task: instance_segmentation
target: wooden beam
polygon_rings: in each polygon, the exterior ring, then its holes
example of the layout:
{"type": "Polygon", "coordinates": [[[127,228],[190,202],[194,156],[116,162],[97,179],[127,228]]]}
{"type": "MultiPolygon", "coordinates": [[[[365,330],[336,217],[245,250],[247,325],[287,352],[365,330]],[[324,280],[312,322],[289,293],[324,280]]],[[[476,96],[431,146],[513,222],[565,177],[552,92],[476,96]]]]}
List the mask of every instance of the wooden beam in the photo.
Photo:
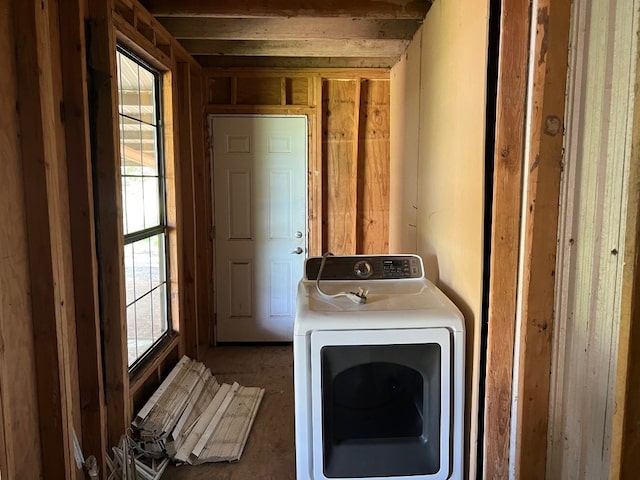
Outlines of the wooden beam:
{"type": "MultiPolygon", "coordinates": [[[[290,78],[301,77],[313,78],[317,77],[336,80],[356,79],[356,78],[379,79],[388,80],[390,73],[388,69],[378,68],[353,69],[347,68],[342,69],[334,68],[300,68],[296,69],[284,68],[210,68],[203,73],[210,78],[221,77],[245,77],[249,76],[270,78],[275,77],[286,77],[290,78]]],[[[310,103],[311,106],[317,106],[313,103],[310,103]]]]}
{"type": "MultiPolygon", "coordinates": [[[[172,71],[164,73],[162,77],[163,136],[165,161],[166,208],[169,249],[168,253],[169,273],[169,301],[171,313],[171,329],[180,333],[184,328],[184,318],[182,314],[184,299],[181,293],[183,277],[180,271],[182,267],[181,255],[183,239],[180,230],[180,210],[181,206],[180,181],[179,148],[177,144],[179,137],[178,113],[176,100],[179,96],[176,78],[172,71]]],[[[178,357],[185,355],[186,339],[184,335],[179,335],[178,357]]]]}
{"type": "Polygon", "coordinates": [[[179,2],[171,0],[143,0],[142,4],[155,16],[195,16],[218,17],[293,17],[297,16],[318,17],[348,17],[402,19],[416,19],[420,20],[424,18],[433,2],[429,0],[418,1],[410,0],[381,0],[377,1],[363,0],[351,0],[347,2],[340,0],[308,0],[304,2],[294,2],[290,0],[274,0],[267,2],[263,0],[249,0],[241,2],[233,0],[219,0],[215,2],[211,2],[200,0],[186,0],[179,2]]]}
{"type": "Polygon", "coordinates": [[[33,316],[31,310],[30,279],[22,159],[20,149],[19,115],[16,106],[18,102],[17,84],[15,36],[13,31],[12,2],[0,2],[0,58],[4,58],[4,70],[0,78],[0,107],[4,113],[0,118],[0,176],[5,180],[0,191],[0,204],[3,210],[3,221],[0,227],[0,243],[3,252],[0,261],[0,381],[0,476],[4,479],[43,478],[39,427],[33,329],[33,316]]]}
{"type": "Polygon", "coordinates": [[[183,304],[181,310],[181,326],[180,335],[185,337],[185,354],[194,359],[198,358],[197,284],[195,260],[196,253],[194,185],[193,166],[192,123],[191,100],[191,87],[190,64],[178,62],[176,70],[177,89],[179,96],[175,99],[178,112],[178,135],[179,163],[177,179],[180,183],[180,192],[178,228],[178,233],[182,238],[182,247],[180,251],[181,266],[179,272],[183,278],[179,280],[180,286],[180,293],[183,299],[183,304]]]}
{"type": "Polygon", "coordinates": [[[332,68],[345,69],[381,69],[387,71],[400,59],[395,57],[363,58],[341,57],[262,57],[242,56],[197,55],[193,57],[204,68],[272,68],[301,69],[305,68],[314,69],[328,69],[332,68]]]}
{"type": "Polygon", "coordinates": [[[323,254],[323,207],[324,203],[323,194],[323,153],[322,149],[323,141],[322,78],[314,75],[310,80],[311,87],[310,105],[314,107],[313,112],[308,115],[309,121],[309,152],[308,195],[309,209],[308,256],[319,256],[323,254]]]}
{"type": "Polygon", "coordinates": [[[519,369],[517,377],[517,414],[515,462],[516,479],[538,479],[546,477],[546,463],[553,319],[559,196],[563,158],[564,116],[571,6],[571,0],[539,0],[532,21],[536,23],[533,57],[533,89],[531,93],[529,156],[526,160],[528,172],[525,186],[527,207],[524,213],[524,240],[521,330],[519,334],[519,369]]]}
{"type": "MultiPolygon", "coordinates": [[[[194,60],[166,29],[136,0],[114,0],[114,7],[113,18],[118,24],[119,30],[126,34],[126,39],[130,41],[129,47],[135,51],[142,49],[144,58],[152,55],[159,60],[165,58],[164,62],[169,58],[171,62],[180,61],[196,64],[194,60]]],[[[164,63],[164,68],[169,68],[169,64],[164,63]]]]}
{"type": "Polygon", "coordinates": [[[107,445],[117,445],[121,436],[129,426],[131,418],[129,398],[129,382],[125,303],[124,260],[120,166],[120,151],[118,123],[118,106],[116,66],[116,40],[112,17],[113,0],[101,2],[89,2],[88,16],[91,35],[89,44],[90,98],[93,106],[94,132],[92,155],[95,169],[96,211],[97,232],[96,237],[100,282],[100,301],[104,352],[105,390],[107,413],[107,445]]]}
{"type": "Polygon", "coordinates": [[[185,39],[180,42],[191,55],[257,56],[310,57],[385,57],[399,58],[408,45],[409,40],[394,40],[350,39],[296,40],[273,41],[267,40],[221,40],[185,39]]]}
{"type": "Polygon", "coordinates": [[[262,18],[221,18],[199,17],[160,17],[156,19],[177,39],[187,39],[192,38],[222,40],[293,40],[302,38],[307,39],[388,39],[411,40],[421,24],[421,20],[411,19],[378,19],[356,18],[298,17],[262,18]]]}
{"type": "Polygon", "coordinates": [[[64,119],[68,167],[69,200],[71,239],[75,301],[76,335],[81,412],[81,444],[85,456],[92,455],[96,457],[102,477],[107,473],[104,454],[108,449],[106,441],[106,424],[99,310],[93,189],[93,177],[91,161],[85,30],[85,5],[83,1],[59,2],[59,15],[62,56],[64,108],[64,119]]]}
{"type": "Polygon", "coordinates": [[[211,233],[212,229],[212,215],[211,176],[210,165],[205,154],[205,141],[208,136],[205,131],[204,111],[203,78],[201,69],[192,67],[190,71],[192,131],[194,190],[196,239],[196,273],[198,290],[197,297],[198,332],[198,344],[203,345],[209,345],[212,341],[211,335],[212,329],[212,314],[213,310],[212,299],[213,288],[212,283],[213,274],[212,267],[212,259],[213,249],[211,233]]]}
{"type": "Polygon", "coordinates": [[[57,27],[57,16],[53,22],[49,3],[15,0],[13,4],[13,18],[16,37],[16,65],[18,84],[18,103],[23,168],[31,284],[30,288],[38,398],[38,407],[43,470],[50,479],[77,479],[77,471],[74,464],[71,441],[73,426],[71,387],[70,382],[74,381],[71,372],[68,329],[73,310],[65,302],[73,297],[68,293],[65,275],[64,205],[61,195],[66,194],[66,182],[61,182],[59,176],[66,166],[58,130],[60,93],[56,88],[54,76],[59,74],[60,66],[52,49],[59,48],[58,33],[50,29],[57,27]]]}
{"type": "Polygon", "coordinates": [[[504,0],[502,4],[500,49],[499,53],[496,131],[494,161],[494,176],[493,209],[490,272],[485,408],[484,417],[484,479],[508,478],[509,464],[513,362],[517,287],[521,197],[521,184],[525,127],[527,71],[530,23],[528,2],[517,0],[504,0]]]}

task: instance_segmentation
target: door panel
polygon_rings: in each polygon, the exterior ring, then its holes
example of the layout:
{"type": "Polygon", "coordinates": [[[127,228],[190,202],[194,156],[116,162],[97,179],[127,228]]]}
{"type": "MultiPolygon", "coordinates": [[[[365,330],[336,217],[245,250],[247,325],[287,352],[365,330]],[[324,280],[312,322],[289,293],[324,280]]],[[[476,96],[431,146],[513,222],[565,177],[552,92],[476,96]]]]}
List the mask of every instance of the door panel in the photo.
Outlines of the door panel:
{"type": "Polygon", "coordinates": [[[306,196],[307,130],[306,117],[215,115],[210,118],[213,146],[216,247],[217,340],[223,342],[292,341],[296,284],[302,276],[304,258],[307,247],[307,207],[306,196]]]}

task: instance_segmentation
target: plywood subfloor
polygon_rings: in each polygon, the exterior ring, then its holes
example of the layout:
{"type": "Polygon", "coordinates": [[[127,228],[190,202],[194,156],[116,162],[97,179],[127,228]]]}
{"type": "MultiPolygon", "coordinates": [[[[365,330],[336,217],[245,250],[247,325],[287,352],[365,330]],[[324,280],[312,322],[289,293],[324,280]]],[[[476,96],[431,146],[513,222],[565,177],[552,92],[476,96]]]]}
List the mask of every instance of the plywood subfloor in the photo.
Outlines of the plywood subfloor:
{"type": "Polygon", "coordinates": [[[203,353],[200,360],[208,366],[219,381],[231,383],[235,381],[244,386],[256,386],[265,387],[266,391],[242,456],[239,462],[234,464],[208,464],[197,466],[170,466],[162,476],[162,480],[247,480],[251,479],[272,480],[295,479],[293,368],[292,346],[228,346],[212,348],[203,353]]]}

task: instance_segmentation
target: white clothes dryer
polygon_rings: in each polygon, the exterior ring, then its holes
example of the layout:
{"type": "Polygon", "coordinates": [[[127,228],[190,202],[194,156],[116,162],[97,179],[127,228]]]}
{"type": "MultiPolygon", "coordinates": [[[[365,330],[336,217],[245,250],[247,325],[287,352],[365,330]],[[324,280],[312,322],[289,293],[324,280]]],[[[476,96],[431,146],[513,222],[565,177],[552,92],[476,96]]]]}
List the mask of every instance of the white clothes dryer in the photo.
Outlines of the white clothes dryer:
{"type": "Polygon", "coordinates": [[[450,300],[425,277],[422,259],[416,255],[318,256],[306,260],[304,278],[299,282],[294,336],[295,430],[297,480],[359,479],[378,480],[438,480],[463,478],[464,376],[465,333],[463,316],[450,300]]]}

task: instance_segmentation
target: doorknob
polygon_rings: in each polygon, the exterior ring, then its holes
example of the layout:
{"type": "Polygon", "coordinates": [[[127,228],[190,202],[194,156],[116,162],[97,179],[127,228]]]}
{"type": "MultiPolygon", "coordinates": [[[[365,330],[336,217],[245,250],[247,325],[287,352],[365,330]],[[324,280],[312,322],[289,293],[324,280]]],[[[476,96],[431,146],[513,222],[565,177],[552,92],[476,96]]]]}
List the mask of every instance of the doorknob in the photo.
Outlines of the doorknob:
{"type": "Polygon", "coordinates": [[[303,249],[302,248],[298,246],[296,249],[288,253],[293,254],[299,254],[303,253],[303,249]]]}

